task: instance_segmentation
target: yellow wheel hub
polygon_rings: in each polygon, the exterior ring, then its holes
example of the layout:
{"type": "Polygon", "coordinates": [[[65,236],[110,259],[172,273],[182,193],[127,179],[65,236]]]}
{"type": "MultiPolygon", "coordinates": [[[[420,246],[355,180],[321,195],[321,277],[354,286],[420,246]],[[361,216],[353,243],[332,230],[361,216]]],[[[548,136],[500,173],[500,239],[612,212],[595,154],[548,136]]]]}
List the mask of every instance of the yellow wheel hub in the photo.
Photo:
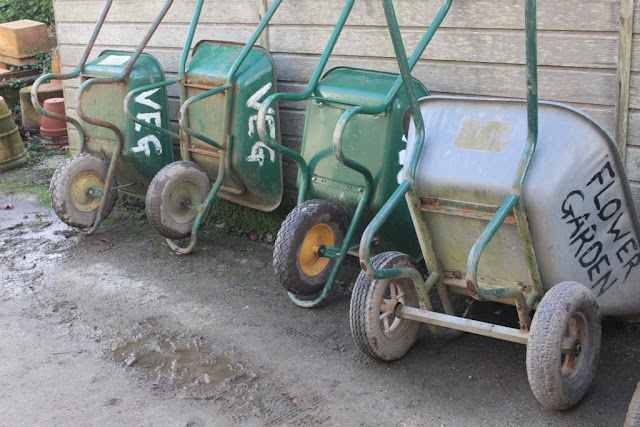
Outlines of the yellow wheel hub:
{"type": "Polygon", "coordinates": [[[333,230],[326,224],[322,223],[316,225],[309,230],[303,241],[299,256],[300,266],[303,272],[308,276],[316,276],[322,272],[329,263],[330,259],[319,256],[318,253],[320,246],[333,246],[335,241],[333,230]]]}
{"type": "Polygon", "coordinates": [[[199,211],[191,206],[191,202],[195,201],[201,204],[204,200],[196,184],[189,180],[185,180],[176,184],[174,188],[172,189],[168,199],[168,210],[173,220],[180,224],[185,224],[193,221],[199,211]]]}
{"type": "Polygon", "coordinates": [[[91,188],[104,188],[104,180],[97,172],[91,171],[85,171],[78,175],[72,182],[70,190],[70,196],[72,204],[78,211],[87,213],[95,211],[100,206],[100,197],[95,197],[88,194],[88,190],[91,188]]]}

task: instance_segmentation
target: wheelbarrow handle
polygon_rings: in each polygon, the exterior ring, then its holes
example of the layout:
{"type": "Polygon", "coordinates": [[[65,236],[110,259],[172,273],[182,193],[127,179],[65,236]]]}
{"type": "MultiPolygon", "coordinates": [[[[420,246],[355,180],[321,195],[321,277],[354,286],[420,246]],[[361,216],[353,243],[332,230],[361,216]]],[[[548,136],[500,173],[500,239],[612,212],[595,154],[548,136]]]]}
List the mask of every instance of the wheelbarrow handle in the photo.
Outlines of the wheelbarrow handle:
{"type": "Polygon", "coordinates": [[[305,100],[311,96],[316,88],[329,59],[354,5],[355,0],[348,0],[346,3],[335,27],[312,76],[304,91],[300,93],[284,93],[274,94],[268,97],[263,103],[258,113],[257,126],[258,133],[262,141],[265,145],[281,154],[289,156],[298,164],[303,177],[302,182],[299,188],[298,203],[299,204],[306,200],[306,194],[309,184],[309,168],[306,162],[300,154],[284,146],[271,138],[268,131],[267,117],[269,110],[274,108],[273,106],[278,100],[297,101],[305,100]]]}
{"type": "MultiPolygon", "coordinates": [[[[164,87],[183,81],[186,73],[186,65],[203,6],[204,0],[198,0],[194,9],[194,12],[182,52],[178,68],[178,79],[169,80],[162,82],[152,84],[135,89],[128,93],[124,101],[124,110],[127,117],[137,124],[174,139],[181,140],[181,135],[151,123],[138,119],[132,115],[130,111],[132,98],[144,92],[164,87]]],[[[180,85],[181,98],[183,101],[186,97],[186,90],[180,85]]]]}
{"type": "Polygon", "coordinates": [[[416,97],[411,84],[412,79],[410,65],[405,54],[405,50],[396,16],[393,7],[392,0],[382,0],[382,2],[400,73],[400,77],[406,86],[407,96],[409,100],[409,107],[416,129],[416,139],[410,157],[409,163],[405,170],[405,176],[402,182],[364,231],[361,239],[359,256],[362,269],[371,278],[385,278],[396,277],[394,270],[377,270],[372,267],[370,257],[370,246],[377,231],[410,190],[415,184],[415,174],[418,160],[424,144],[425,134],[424,123],[416,97]]]}
{"type": "MultiPolygon", "coordinates": [[[[351,118],[358,114],[376,115],[386,111],[394,100],[403,84],[403,77],[399,75],[383,101],[379,104],[375,106],[360,106],[357,110],[349,109],[341,116],[334,132],[333,140],[334,142],[334,153],[337,150],[336,156],[341,163],[344,163],[339,159],[344,158],[340,147],[346,127],[351,118]]],[[[408,62],[410,72],[415,66],[427,47],[449,11],[453,0],[444,0],[444,1],[438,13],[434,18],[408,62]]],[[[351,169],[361,170],[355,167],[351,169]]],[[[349,166],[344,162],[345,165],[349,166]]]]}
{"type": "Polygon", "coordinates": [[[94,46],[96,40],[102,28],[112,4],[113,0],[107,0],[90,38],[81,57],[79,64],[73,72],[60,74],[52,73],[45,74],[41,76],[34,82],[31,94],[31,100],[32,104],[37,111],[44,116],[58,120],[62,120],[71,124],[77,129],[79,136],[79,152],[83,151],[86,138],[86,134],[82,126],[79,121],[69,116],[47,111],[40,103],[38,96],[38,91],[41,85],[52,80],[67,80],[75,78],[81,73],[94,46]]]}
{"type": "MultiPolygon", "coordinates": [[[[107,78],[96,78],[85,81],[79,88],[76,97],[76,108],[81,119],[88,123],[102,127],[106,127],[112,130],[114,126],[104,126],[104,121],[97,120],[89,117],[84,114],[81,101],[84,94],[90,87],[96,85],[115,84],[127,79],[138,59],[159,25],[171,6],[174,0],[166,0],[165,4],[147,32],[145,36],[127,62],[121,73],[117,77],[107,78]]],[[[118,132],[115,132],[117,137],[118,132]]]]}
{"type": "Polygon", "coordinates": [[[512,191],[499,208],[496,214],[483,231],[471,249],[467,262],[467,286],[471,294],[476,298],[482,300],[501,297],[495,293],[505,292],[519,300],[518,307],[532,309],[535,304],[544,293],[541,281],[540,274],[534,252],[528,222],[525,215],[523,197],[523,186],[536,149],[538,137],[538,95],[537,72],[537,39],[536,0],[525,0],[526,65],[527,103],[527,120],[528,132],[527,139],[517,172],[514,178],[512,191]],[[515,296],[505,289],[484,290],[478,287],[477,273],[480,256],[508,215],[512,210],[515,214],[517,227],[522,241],[530,277],[532,281],[533,292],[525,304],[521,292],[515,296]]]}

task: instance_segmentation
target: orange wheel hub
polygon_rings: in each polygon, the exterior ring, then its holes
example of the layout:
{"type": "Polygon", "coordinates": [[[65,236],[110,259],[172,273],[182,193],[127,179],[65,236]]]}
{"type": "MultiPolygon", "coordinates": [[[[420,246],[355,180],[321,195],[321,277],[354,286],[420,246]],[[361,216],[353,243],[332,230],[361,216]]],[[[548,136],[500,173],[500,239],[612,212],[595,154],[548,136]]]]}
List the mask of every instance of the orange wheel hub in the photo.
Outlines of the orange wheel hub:
{"type": "Polygon", "coordinates": [[[316,225],[309,230],[303,241],[299,257],[300,266],[303,272],[308,276],[316,276],[322,272],[330,262],[330,258],[321,257],[318,253],[320,246],[333,246],[335,241],[333,230],[326,224],[322,223],[316,225]]]}

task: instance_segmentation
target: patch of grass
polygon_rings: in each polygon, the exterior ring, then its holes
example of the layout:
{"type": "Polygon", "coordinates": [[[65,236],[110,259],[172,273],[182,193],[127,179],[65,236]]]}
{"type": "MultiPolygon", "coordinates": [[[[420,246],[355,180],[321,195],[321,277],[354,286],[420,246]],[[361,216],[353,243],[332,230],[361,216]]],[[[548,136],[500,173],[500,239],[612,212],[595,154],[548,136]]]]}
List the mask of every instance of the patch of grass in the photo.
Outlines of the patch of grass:
{"type": "Polygon", "coordinates": [[[36,197],[38,198],[38,202],[43,205],[46,205],[50,203],[49,181],[44,181],[44,183],[40,183],[35,189],[36,197]]]}
{"type": "Polygon", "coordinates": [[[144,221],[138,221],[135,225],[135,226],[130,229],[131,235],[135,236],[136,237],[141,237],[147,234],[148,230],[145,228],[146,222],[144,221]]]}
{"type": "Polygon", "coordinates": [[[45,205],[49,205],[49,185],[50,175],[45,171],[33,171],[25,168],[2,172],[2,180],[0,180],[0,194],[10,195],[18,193],[25,193],[36,197],[39,203],[45,205]]]}
{"type": "Polygon", "coordinates": [[[126,220],[128,218],[127,217],[126,213],[116,209],[113,210],[107,218],[102,221],[103,226],[104,225],[110,225],[119,224],[126,220]]]}
{"type": "MultiPolygon", "coordinates": [[[[64,150],[64,151],[59,148],[54,148],[50,149],[42,145],[42,144],[39,138],[32,137],[27,140],[23,142],[26,149],[30,156],[29,161],[26,163],[31,166],[40,164],[46,158],[51,156],[64,154],[67,159],[70,155],[68,150],[64,150]]],[[[51,175],[55,172],[55,168],[51,171],[51,175]]]]}
{"type": "Polygon", "coordinates": [[[220,198],[215,198],[211,212],[205,224],[214,227],[224,223],[230,231],[236,231],[243,232],[250,230],[257,234],[263,235],[268,233],[275,237],[279,229],[287,214],[295,207],[296,203],[294,199],[285,199],[278,208],[271,212],[265,212],[245,207],[225,200],[220,198]]]}
{"type": "Polygon", "coordinates": [[[29,155],[29,159],[25,167],[3,172],[0,182],[0,193],[8,195],[19,193],[25,193],[36,197],[40,204],[45,205],[49,205],[49,184],[51,177],[55,171],[55,168],[36,168],[32,167],[42,164],[45,159],[49,157],[62,154],[60,149],[49,149],[43,146],[37,138],[33,138],[23,143],[29,155]]]}
{"type": "Polygon", "coordinates": [[[128,210],[132,210],[140,212],[144,215],[145,203],[143,198],[136,197],[120,192],[119,191],[118,196],[117,204],[123,207],[128,210]]]}

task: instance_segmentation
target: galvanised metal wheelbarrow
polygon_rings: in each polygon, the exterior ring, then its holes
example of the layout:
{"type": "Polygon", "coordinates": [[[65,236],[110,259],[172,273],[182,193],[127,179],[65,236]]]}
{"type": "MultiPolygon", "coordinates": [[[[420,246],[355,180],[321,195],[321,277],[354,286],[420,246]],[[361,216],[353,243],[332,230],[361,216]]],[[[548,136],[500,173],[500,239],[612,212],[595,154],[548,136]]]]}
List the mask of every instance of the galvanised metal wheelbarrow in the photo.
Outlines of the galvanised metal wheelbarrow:
{"type": "MultiPolygon", "coordinates": [[[[55,172],[50,183],[50,196],[53,209],[64,222],[74,227],[88,228],[87,234],[93,234],[113,208],[118,190],[137,197],[144,197],[150,181],[160,169],[174,159],[170,138],[159,137],[129,122],[124,115],[122,104],[125,95],[132,89],[165,78],[162,68],[154,58],[142,52],[174,1],[167,0],[156,19],[134,53],[110,50],[102,52],[96,59],[87,64],[88,57],[111,7],[112,0],[107,0],[106,4],[76,69],[68,74],[49,74],[41,76],[35,83],[32,92],[32,103],[41,114],[69,122],[77,129],[79,140],[78,153],[65,161],[55,172]],[[77,112],[84,125],[74,118],[45,111],[38,101],[38,89],[41,84],[53,79],[67,80],[80,76],[82,83],[76,95],[77,112]]],[[[136,100],[135,115],[160,123],[168,123],[167,96],[164,90],[142,93],[136,100]]]]}
{"type": "MultiPolygon", "coordinates": [[[[265,100],[258,116],[258,128],[262,141],[266,146],[295,160],[299,164],[298,185],[299,191],[298,206],[290,212],[279,230],[274,249],[274,265],[277,277],[295,304],[304,307],[314,307],[322,303],[331,290],[344,260],[349,252],[356,253],[350,244],[398,186],[398,175],[402,168],[400,161],[385,161],[401,158],[407,144],[403,134],[403,115],[410,104],[399,75],[375,71],[342,67],[331,70],[318,80],[353,6],[353,1],[348,1],[311,80],[303,93],[281,93],[272,95],[265,100]],[[268,112],[272,105],[281,100],[292,101],[307,100],[306,120],[300,153],[279,144],[267,132],[268,112]]],[[[414,256],[420,256],[418,241],[413,232],[408,208],[402,208],[396,217],[379,230],[375,238],[379,250],[390,249],[402,250],[414,256]]],[[[449,10],[449,5],[444,4],[417,47],[410,60],[410,67],[414,67],[449,10]]],[[[430,94],[418,80],[411,80],[413,91],[423,97],[430,94]]]]}
{"type": "MultiPolygon", "coordinates": [[[[352,333],[359,349],[375,359],[392,360],[402,357],[416,341],[422,321],[435,333],[466,331],[528,345],[526,361],[529,383],[537,399],[547,408],[566,409],[576,404],[586,393],[596,372],[601,340],[600,315],[623,316],[640,314],[640,227],[617,147],[604,130],[586,115],[568,106],[537,100],[536,1],[525,0],[527,87],[527,101],[448,97],[431,97],[418,101],[410,89],[412,123],[408,139],[414,143],[400,186],[363,233],[359,252],[362,271],[353,290],[350,315],[352,333]],[[405,198],[429,273],[425,282],[412,257],[398,252],[386,252],[371,258],[372,241],[377,229],[392,215],[405,198]],[[480,301],[496,301],[516,306],[520,328],[510,328],[455,316],[449,292],[464,294],[480,301]],[[435,285],[445,313],[434,312],[428,294],[435,285]]],[[[391,0],[382,0],[403,80],[410,83],[410,74],[391,0]]]]}
{"type": "MultiPolygon", "coordinates": [[[[187,63],[203,1],[199,0],[195,12],[179,65],[178,78],[149,85],[132,91],[125,100],[125,110],[130,119],[160,135],[179,140],[182,160],[169,164],[161,170],[151,183],[146,198],[146,211],[150,222],[157,231],[167,238],[167,242],[174,251],[185,254],[192,252],[196,245],[199,227],[210,211],[214,198],[218,196],[238,204],[265,211],[271,211],[280,204],[283,191],[281,157],[261,143],[256,130],[257,113],[265,97],[276,91],[275,66],[269,52],[255,44],[282,0],[275,0],[246,45],[223,42],[201,41],[194,47],[191,60],[187,63]],[[146,92],[162,89],[179,82],[181,105],[179,119],[181,134],[172,132],[169,128],[134,115],[132,102],[146,92]],[[190,237],[187,247],[180,246],[173,240],[190,237]]],[[[280,139],[278,108],[268,111],[268,131],[273,138],[280,139]]]]}

